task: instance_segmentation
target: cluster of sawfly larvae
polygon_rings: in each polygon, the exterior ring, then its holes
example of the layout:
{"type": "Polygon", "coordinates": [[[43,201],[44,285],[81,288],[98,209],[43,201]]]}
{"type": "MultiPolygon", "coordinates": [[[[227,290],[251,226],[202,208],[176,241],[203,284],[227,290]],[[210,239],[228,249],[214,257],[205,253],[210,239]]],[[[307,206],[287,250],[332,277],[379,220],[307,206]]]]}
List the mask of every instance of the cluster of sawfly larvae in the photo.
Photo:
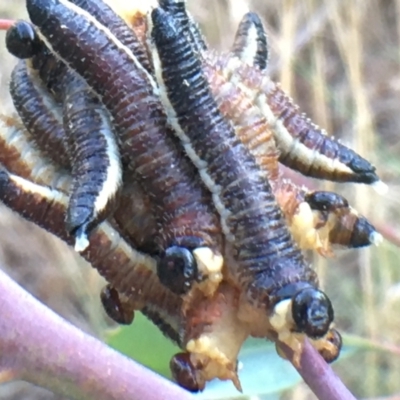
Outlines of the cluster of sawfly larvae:
{"type": "Polygon", "coordinates": [[[329,298],[318,287],[318,277],[303,255],[303,250],[313,250],[324,256],[331,256],[335,246],[354,248],[377,243],[381,238],[372,225],[336,193],[308,190],[282,178],[281,163],[307,176],[341,182],[356,182],[383,187],[372,165],[354,152],[328,136],[305,117],[267,73],[268,49],[264,28],[256,13],[245,14],[229,52],[220,55],[210,50],[199,29],[186,10],[184,0],[159,0],[159,5],[145,14],[137,12],[128,24],[100,0],[26,0],[30,21],[18,21],[7,31],[6,48],[20,60],[11,75],[10,92],[18,115],[0,118],[0,200],[15,212],[71,244],[109,283],[100,295],[107,314],[122,325],[132,323],[135,309],[141,311],[183,350],[171,360],[172,375],[181,386],[193,391],[202,390],[210,379],[230,380],[240,389],[237,367],[238,352],[248,336],[264,338],[291,347],[295,363],[300,361],[303,340],[307,337],[327,362],[337,359],[341,349],[341,335],[333,328],[334,312],[329,298]]]}

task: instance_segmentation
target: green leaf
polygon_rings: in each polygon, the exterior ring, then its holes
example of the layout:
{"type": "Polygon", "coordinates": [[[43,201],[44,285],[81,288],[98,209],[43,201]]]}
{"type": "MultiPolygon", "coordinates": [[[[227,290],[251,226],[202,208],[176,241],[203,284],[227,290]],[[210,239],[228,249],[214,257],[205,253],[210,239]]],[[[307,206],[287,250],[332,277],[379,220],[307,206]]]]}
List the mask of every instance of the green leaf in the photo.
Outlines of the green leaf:
{"type": "Polygon", "coordinates": [[[136,312],[134,321],[132,325],[119,329],[114,333],[110,334],[107,342],[110,346],[131,358],[159,373],[167,377],[171,377],[169,366],[170,359],[175,354],[181,350],[169,340],[150,322],[140,313],[136,312]]]}

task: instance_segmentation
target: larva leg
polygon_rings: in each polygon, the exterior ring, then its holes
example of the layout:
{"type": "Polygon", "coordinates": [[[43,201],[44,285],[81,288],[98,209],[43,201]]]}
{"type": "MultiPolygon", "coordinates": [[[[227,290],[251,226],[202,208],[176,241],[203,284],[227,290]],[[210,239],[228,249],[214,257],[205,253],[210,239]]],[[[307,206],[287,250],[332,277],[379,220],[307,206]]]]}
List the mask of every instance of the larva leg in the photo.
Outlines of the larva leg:
{"type": "Polygon", "coordinates": [[[133,322],[134,316],[134,311],[129,303],[124,302],[124,301],[119,294],[118,291],[109,284],[102,289],[100,296],[101,301],[104,309],[108,317],[119,324],[125,325],[129,325],[133,322]]]}
{"type": "Polygon", "coordinates": [[[193,364],[189,352],[185,352],[174,355],[170,362],[170,367],[173,379],[182,387],[191,392],[195,393],[204,390],[206,383],[206,381],[199,371],[193,364]]]}

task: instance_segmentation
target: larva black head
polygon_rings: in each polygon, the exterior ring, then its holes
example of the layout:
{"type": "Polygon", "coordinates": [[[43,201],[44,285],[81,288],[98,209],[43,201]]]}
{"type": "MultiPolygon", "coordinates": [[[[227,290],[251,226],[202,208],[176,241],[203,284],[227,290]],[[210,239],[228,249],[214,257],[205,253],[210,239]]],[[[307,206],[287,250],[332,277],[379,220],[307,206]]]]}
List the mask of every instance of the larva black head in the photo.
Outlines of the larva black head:
{"type": "Polygon", "coordinates": [[[176,246],[170,246],[165,252],[158,263],[157,268],[158,276],[161,282],[173,292],[177,294],[184,294],[189,290],[198,273],[196,261],[191,251],[184,247],[176,246]]]}
{"type": "Polygon", "coordinates": [[[41,47],[41,42],[36,33],[32,25],[25,21],[18,21],[7,31],[6,38],[6,46],[8,51],[13,55],[18,58],[23,59],[29,58],[33,56],[39,52],[41,47]]]}
{"type": "Polygon", "coordinates": [[[334,317],[333,309],[330,301],[326,294],[321,291],[311,287],[309,287],[298,292],[292,299],[292,315],[296,326],[296,330],[303,332],[308,336],[312,338],[318,338],[324,336],[328,331],[334,317]]]}
{"type": "Polygon", "coordinates": [[[29,17],[33,24],[39,27],[43,25],[49,17],[50,13],[51,15],[52,8],[58,4],[58,0],[27,0],[26,4],[29,17]]]}
{"type": "Polygon", "coordinates": [[[344,197],[337,194],[337,193],[326,191],[317,191],[310,193],[306,194],[305,200],[310,206],[312,210],[334,211],[339,208],[345,208],[349,207],[348,201],[344,197]]]}
{"type": "Polygon", "coordinates": [[[189,353],[178,353],[171,359],[170,366],[171,371],[173,379],[182,387],[186,389],[191,392],[198,392],[205,389],[205,383],[204,379],[201,379],[200,374],[196,374],[196,370],[191,361],[189,353]]]}
{"type": "Polygon", "coordinates": [[[119,324],[128,325],[132,323],[134,318],[134,311],[122,303],[117,290],[108,285],[101,291],[100,297],[103,307],[105,311],[109,318],[110,318],[119,324]]]}

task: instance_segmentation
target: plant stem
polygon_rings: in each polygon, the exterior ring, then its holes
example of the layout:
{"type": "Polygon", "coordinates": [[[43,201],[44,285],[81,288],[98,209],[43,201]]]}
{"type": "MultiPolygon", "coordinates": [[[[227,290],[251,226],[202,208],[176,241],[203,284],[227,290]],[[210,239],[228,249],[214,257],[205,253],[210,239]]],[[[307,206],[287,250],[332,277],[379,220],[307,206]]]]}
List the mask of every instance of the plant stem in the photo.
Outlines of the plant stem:
{"type": "Polygon", "coordinates": [[[173,383],[118,353],[100,341],[84,333],[61,318],[26,292],[1,270],[0,273],[0,377],[4,380],[21,379],[46,388],[58,393],[75,399],[116,400],[167,400],[171,399],[190,400],[194,397],[173,383]]]}
{"type": "MultiPolygon", "coordinates": [[[[317,397],[319,400],[356,400],[353,394],[348,390],[340,379],[306,338],[300,360],[300,367],[291,362],[309,387],[317,397]]],[[[293,350],[289,347],[282,343],[279,343],[279,346],[283,351],[289,360],[293,360],[293,350]]]]}

